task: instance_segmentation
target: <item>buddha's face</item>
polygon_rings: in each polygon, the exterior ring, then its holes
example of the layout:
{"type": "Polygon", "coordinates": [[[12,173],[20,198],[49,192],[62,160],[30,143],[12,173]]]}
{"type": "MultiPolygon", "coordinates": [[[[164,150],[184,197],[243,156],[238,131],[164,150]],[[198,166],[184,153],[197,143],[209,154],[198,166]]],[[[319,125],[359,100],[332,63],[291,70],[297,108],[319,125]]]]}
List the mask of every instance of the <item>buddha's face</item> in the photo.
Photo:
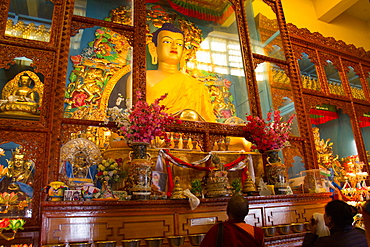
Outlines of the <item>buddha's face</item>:
{"type": "Polygon", "coordinates": [[[158,34],[157,43],[157,49],[158,61],[160,62],[164,62],[172,64],[177,64],[180,62],[183,52],[184,42],[184,38],[182,34],[181,33],[177,33],[165,30],[163,30],[158,34]]]}
{"type": "Polygon", "coordinates": [[[21,76],[20,84],[23,86],[29,86],[30,84],[30,77],[26,76],[21,76]]]}

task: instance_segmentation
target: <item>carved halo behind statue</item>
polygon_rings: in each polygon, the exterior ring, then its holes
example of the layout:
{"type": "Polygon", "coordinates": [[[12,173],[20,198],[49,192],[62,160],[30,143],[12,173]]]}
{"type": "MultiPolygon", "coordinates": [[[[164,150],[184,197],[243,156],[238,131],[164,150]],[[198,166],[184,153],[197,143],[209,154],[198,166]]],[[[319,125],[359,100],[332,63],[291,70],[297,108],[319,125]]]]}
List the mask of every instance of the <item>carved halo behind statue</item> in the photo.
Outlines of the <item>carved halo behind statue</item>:
{"type": "Polygon", "coordinates": [[[61,174],[67,177],[69,187],[75,187],[82,186],[83,183],[92,182],[95,176],[97,168],[97,165],[101,162],[102,158],[100,150],[93,142],[84,138],[78,138],[71,140],[62,146],[61,150],[60,159],[62,163],[61,168],[61,174]]]}

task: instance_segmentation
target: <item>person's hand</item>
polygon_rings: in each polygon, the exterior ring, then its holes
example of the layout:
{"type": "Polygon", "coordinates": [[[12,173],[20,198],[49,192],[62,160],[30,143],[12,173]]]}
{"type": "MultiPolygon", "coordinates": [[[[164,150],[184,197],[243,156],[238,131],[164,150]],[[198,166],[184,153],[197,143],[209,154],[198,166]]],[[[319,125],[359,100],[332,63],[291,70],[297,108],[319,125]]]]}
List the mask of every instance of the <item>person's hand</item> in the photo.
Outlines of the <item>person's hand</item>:
{"type": "Polygon", "coordinates": [[[317,222],[318,224],[317,220],[316,220],[312,217],[310,221],[310,232],[314,234],[316,234],[317,228],[317,222]]]}

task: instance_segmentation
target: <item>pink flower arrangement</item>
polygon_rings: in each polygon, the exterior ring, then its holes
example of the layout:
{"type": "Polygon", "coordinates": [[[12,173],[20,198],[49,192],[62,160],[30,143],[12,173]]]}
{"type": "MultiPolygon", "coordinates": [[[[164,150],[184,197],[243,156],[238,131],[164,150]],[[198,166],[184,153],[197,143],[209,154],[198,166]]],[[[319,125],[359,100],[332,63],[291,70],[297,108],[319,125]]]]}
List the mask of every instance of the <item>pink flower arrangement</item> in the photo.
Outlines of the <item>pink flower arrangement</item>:
{"type": "Polygon", "coordinates": [[[246,132],[245,138],[249,141],[253,143],[260,152],[264,152],[270,150],[281,149],[289,144],[288,139],[291,131],[291,127],[295,114],[291,115],[287,122],[282,121],[282,117],[280,115],[280,111],[277,110],[272,112],[268,112],[266,120],[260,118],[256,116],[247,115],[246,119],[247,123],[244,128],[245,134],[246,132]]]}
{"type": "MultiPolygon", "coordinates": [[[[127,109],[123,111],[116,107],[108,109],[108,115],[116,122],[119,127],[120,132],[125,138],[128,143],[137,142],[151,143],[152,140],[156,137],[162,138],[166,141],[169,141],[166,131],[167,130],[166,126],[176,123],[182,123],[179,118],[165,112],[167,109],[164,105],[160,105],[160,102],[166,98],[167,94],[164,95],[154,101],[153,103],[149,104],[144,100],[143,101],[141,92],[137,91],[136,93],[139,99],[131,109],[127,109]]],[[[116,101],[120,103],[120,100],[116,101]]]]}

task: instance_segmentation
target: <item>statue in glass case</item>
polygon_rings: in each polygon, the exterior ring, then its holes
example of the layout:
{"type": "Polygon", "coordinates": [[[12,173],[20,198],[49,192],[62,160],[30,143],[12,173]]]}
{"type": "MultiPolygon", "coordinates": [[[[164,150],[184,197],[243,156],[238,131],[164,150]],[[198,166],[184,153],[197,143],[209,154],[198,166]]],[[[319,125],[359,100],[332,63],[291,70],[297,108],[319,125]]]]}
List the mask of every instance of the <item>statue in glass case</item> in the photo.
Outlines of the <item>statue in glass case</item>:
{"type": "Polygon", "coordinates": [[[33,182],[33,175],[35,166],[33,160],[26,160],[25,155],[25,151],[22,146],[18,146],[12,153],[12,157],[10,159],[6,159],[7,163],[7,167],[3,169],[6,171],[0,179],[0,193],[1,195],[9,193],[15,196],[17,202],[28,200],[28,201],[33,198],[33,190],[32,186],[33,182]]]}
{"type": "Polygon", "coordinates": [[[11,180],[11,181],[7,188],[11,191],[15,191],[18,192],[22,190],[21,185],[23,189],[24,187],[30,184],[32,184],[32,174],[34,167],[33,168],[33,163],[34,162],[25,160],[25,154],[22,147],[18,147],[13,153],[13,157],[9,160],[8,161],[8,171],[7,176],[12,179],[11,180]]]}
{"type": "Polygon", "coordinates": [[[42,102],[43,88],[43,84],[35,73],[31,71],[22,71],[16,75],[13,79],[6,83],[2,91],[0,103],[0,112],[15,115],[40,115],[40,107],[42,102]]]}

